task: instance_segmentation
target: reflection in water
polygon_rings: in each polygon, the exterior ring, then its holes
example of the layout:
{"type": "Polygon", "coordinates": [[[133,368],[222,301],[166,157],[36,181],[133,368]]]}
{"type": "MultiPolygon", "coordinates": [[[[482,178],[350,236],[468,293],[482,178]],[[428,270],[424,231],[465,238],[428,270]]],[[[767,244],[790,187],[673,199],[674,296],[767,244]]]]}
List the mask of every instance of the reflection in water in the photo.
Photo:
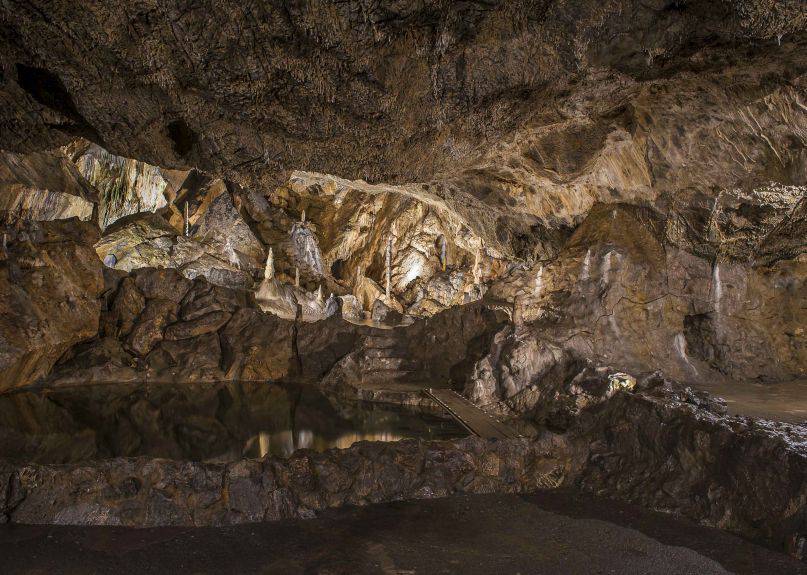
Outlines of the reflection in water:
{"type": "MultiPolygon", "coordinates": [[[[261,457],[268,455],[274,455],[287,456],[299,449],[312,449],[320,451],[333,447],[340,448],[347,448],[359,441],[373,441],[390,442],[408,438],[404,434],[390,431],[370,432],[357,432],[353,431],[344,433],[334,439],[327,439],[319,436],[310,430],[301,430],[293,434],[289,431],[283,431],[275,433],[261,432],[257,435],[259,449],[257,455],[261,457]]],[[[251,438],[244,449],[245,453],[249,453],[255,438],[251,438]]],[[[458,435],[462,434],[458,430],[458,435]]]]}
{"type": "Polygon", "coordinates": [[[454,423],[428,414],[417,414],[369,404],[337,403],[327,398],[314,388],[254,382],[211,384],[107,384],[16,393],[0,396],[0,458],[51,463],[61,463],[124,456],[148,456],[201,461],[231,461],[244,457],[285,456],[299,449],[347,448],[356,441],[393,441],[405,438],[443,439],[462,436],[466,433],[454,423]]]}

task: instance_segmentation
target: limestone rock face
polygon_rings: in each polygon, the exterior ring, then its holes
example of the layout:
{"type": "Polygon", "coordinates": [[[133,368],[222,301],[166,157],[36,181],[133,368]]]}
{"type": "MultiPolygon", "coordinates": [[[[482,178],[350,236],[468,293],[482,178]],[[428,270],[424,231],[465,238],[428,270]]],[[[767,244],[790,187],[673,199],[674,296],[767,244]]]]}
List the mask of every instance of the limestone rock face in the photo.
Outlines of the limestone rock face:
{"type": "MultiPolygon", "coordinates": [[[[698,1],[672,5],[619,0],[609,4],[506,2],[428,6],[408,2],[369,8],[360,2],[336,3],[320,11],[295,2],[281,9],[268,4],[248,13],[210,1],[182,11],[163,6],[144,12],[110,4],[83,9],[57,3],[42,10],[11,10],[3,37],[3,107],[0,123],[3,145],[18,152],[51,147],[83,135],[114,153],[166,168],[195,168],[223,180],[244,204],[234,206],[265,248],[285,241],[289,250],[277,249],[279,280],[290,284],[297,266],[305,292],[312,293],[323,283],[327,294],[348,295],[365,276],[384,289],[384,245],[394,235],[392,293],[409,315],[423,316],[480,297],[484,283],[510,270],[554,258],[596,204],[619,203],[648,206],[694,225],[695,237],[681,238],[685,251],[698,254],[703,242],[688,207],[710,208],[734,194],[766,194],[763,204],[805,183],[804,125],[805,11],[799,2],[770,3],[765,0],[698,1]],[[202,42],[195,32],[219,22],[219,42],[202,42]],[[69,23],[70,35],[48,24],[53,21],[69,23]],[[306,208],[310,225],[294,227],[306,208]],[[290,194],[272,192],[281,182],[290,194]],[[261,23],[254,37],[242,33],[261,23]],[[441,252],[446,239],[447,270],[441,252]]],[[[236,232],[238,246],[216,238],[204,249],[178,241],[171,265],[227,285],[251,287],[249,275],[260,269],[260,246],[236,232]]],[[[78,153],[83,164],[114,166],[101,172],[123,174],[144,205],[153,206],[154,172],[110,161],[98,150],[78,153]]],[[[171,225],[181,231],[183,206],[190,203],[194,227],[216,194],[201,197],[178,188],[167,208],[171,225]]],[[[160,167],[162,181],[174,180],[160,167]]]]}
{"type": "Polygon", "coordinates": [[[287,459],[242,460],[232,465],[143,459],[112,459],[99,465],[91,463],[68,466],[13,466],[0,460],[0,479],[14,482],[13,489],[3,489],[0,511],[14,522],[145,526],[184,525],[223,525],[253,521],[311,517],[326,508],[347,504],[358,505],[403,498],[429,498],[457,493],[520,492],[540,487],[542,478],[562,465],[551,439],[540,445],[523,441],[501,442],[490,449],[479,439],[472,438],[451,442],[426,442],[411,440],[392,443],[361,442],[350,448],[317,454],[310,450],[297,451],[287,459]],[[85,488],[66,491],[64,487],[77,481],[85,488]],[[172,485],[171,494],[157,486],[172,485]],[[221,497],[222,486],[229,497],[221,497]]]}
{"type": "MultiPolygon", "coordinates": [[[[262,241],[274,249],[275,282],[293,283],[299,274],[302,288],[310,292],[322,285],[338,294],[356,296],[364,311],[370,312],[386,291],[386,252],[391,241],[390,264],[390,299],[383,304],[413,316],[429,316],[448,307],[477,300],[484,291],[483,281],[496,277],[506,267],[506,259],[494,248],[485,248],[485,240],[473,232],[465,219],[452,211],[448,204],[421,197],[407,186],[374,185],[317,174],[295,172],[287,182],[265,198],[245,194],[244,204],[262,241]],[[305,212],[306,222],[298,221],[305,212]]],[[[498,246],[497,240],[491,235],[488,240],[498,246]]]]}
{"type": "Polygon", "coordinates": [[[95,144],[79,141],[67,147],[66,151],[82,175],[99,193],[98,225],[103,229],[124,216],[141,212],[153,212],[167,205],[166,198],[172,195],[172,183],[163,175],[158,167],[132,159],[116,156],[95,144]]]}
{"type": "Polygon", "coordinates": [[[380,384],[381,388],[402,383],[413,385],[415,389],[448,385],[460,389],[470,376],[475,364],[488,350],[491,340],[506,322],[506,315],[478,303],[453,307],[432,316],[390,329],[378,328],[364,328],[359,332],[360,336],[322,381],[323,386],[337,393],[353,397],[360,396],[363,384],[380,384]]]}
{"type": "Polygon", "coordinates": [[[188,196],[193,192],[199,193],[194,210],[189,212],[189,236],[183,235],[184,221],[173,203],[169,207],[177,212],[137,213],[122,217],[106,229],[95,248],[102,259],[110,255],[115,257],[114,268],[127,271],[151,267],[175,269],[189,279],[203,277],[216,284],[230,287],[253,288],[253,278],[261,273],[265,256],[263,246],[237,211],[223,181],[216,180],[190,190],[183,188],[179,206],[192,201],[188,196]]]}
{"type": "Polygon", "coordinates": [[[773,422],[725,415],[725,405],[704,394],[676,386],[656,375],[638,383],[637,393],[617,392],[608,399],[599,401],[594,408],[580,410],[579,431],[571,432],[589,449],[584,470],[575,480],[575,484],[598,493],[620,497],[651,508],[668,510],[768,544],[799,557],[799,549],[805,538],[805,506],[799,502],[804,495],[803,468],[806,462],[802,449],[807,431],[804,425],[791,426],[773,422]]]}
{"type": "Polygon", "coordinates": [[[708,210],[692,205],[687,214],[664,215],[651,210],[629,206],[600,206],[594,209],[554,259],[517,272],[492,286],[486,297],[492,302],[511,301],[515,325],[499,334],[466,390],[482,404],[503,400],[523,407],[535,382],[548,377],[547,369],[563,379],[570,365],[584,359],[638,373],[649,373],[658,369],[682,381],[706,381],[723,378],[740,382],[774,382],[804,378],[806,362],[803,325],[807,318],[799,303],[806,298],[804,240],[771,238],[779,228],[799,229],[803,224],[804,189],[795,194],[781,194],[761,208],[757,198],[737,194],[708,210]]]}
{"type": "Polygon", "coordinates": [[[98,299],[105,287],[100,262],[91,246],[98,234],[93,226],[75,219],[45,222],[28,222],[17,228],[5,229],[6,246],[0,249],[0,391],[29,384],[47,375],[60,357],[74,345],[97,334],[101,307],[98,299]]]}
{"type": "Polygon", "coordinates": [[[5,220],[14,219],[39,220],[69,219],[74,216],[86,222],[93,216],[93,202],[97,200],[97,191],[86,182],[80,174],[60,151],[15,154],[10,152],[0,152],[0,215],[5,220]]]}
{"type": "Polygon", "coordinates": [[[177,232],[165,219],[156,214],[147,213],[123,217],[107,228],[95,247],[99,258],[104,259],[111,255],[114,259],[114,268],[128,272],[137,269],[151,267],[168,267],[177,232]]]}
{"type": "Polygon", "coordinates": [[[311,324],[300,323],[261,311],[247,292],[215,285],[202,278],[189,280],[173,269],[156,269],[144,268],[118,279],[106,297],[107,307],[101,314],[98,336],[84,335],[87,341],[75,347],[51,375],[50,381],[56,385],[84,382],[143,381],[208,381],[239,380],[258,381],[321,378],[338,361],[355,348],[357,327],[337,317],[311,324]]]}

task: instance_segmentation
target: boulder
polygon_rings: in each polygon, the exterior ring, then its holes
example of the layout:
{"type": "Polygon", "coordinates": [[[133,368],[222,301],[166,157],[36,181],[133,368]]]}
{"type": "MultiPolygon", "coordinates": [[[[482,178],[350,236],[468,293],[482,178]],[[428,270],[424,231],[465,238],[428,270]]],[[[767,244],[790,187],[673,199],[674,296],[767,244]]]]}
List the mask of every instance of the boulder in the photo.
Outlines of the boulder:
{"type": "Polygon", "coordinates": [[[208,313],[187,321],[183,321],[171,324],[165,332],[165,338],[169,340],[177,340],[193,338],[210,333],[215,332],[229,321],[231,314],[222,310],[208,313]]]}
{"type": "Polygon", "coordinates": [[[376,322],[388,325],[399,325],[403,319],[403,315],[398,311],[387,306],[383,299],[379,298],[373,303],[371,311],[371,319],[376,322]]]}

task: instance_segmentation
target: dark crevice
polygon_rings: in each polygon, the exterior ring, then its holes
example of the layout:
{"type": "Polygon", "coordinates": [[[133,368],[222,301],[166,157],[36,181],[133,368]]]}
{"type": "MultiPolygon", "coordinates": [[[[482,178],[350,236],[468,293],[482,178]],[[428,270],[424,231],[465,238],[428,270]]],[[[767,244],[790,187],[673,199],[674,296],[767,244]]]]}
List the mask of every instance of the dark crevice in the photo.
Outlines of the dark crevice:
{"type": "Polygon", "coordinates": [[[292,336],[291,340],[292,350],[292,354],[294,361],[293,369],[296,368],[296,373],[292,374],[301,377],[303,372],[302,359],[299,352],[298,341],[299,325],[302,320],[302,305],[298,303],[296,306],[295,320],[292,326],[292,336]]]}
{"type": "Polygon", "coordinates": [[[42,105],[54,110],[73,120],[83,119],[79,113],[72,98],[60,78],[47,70],[17,63],[16,67],[19,85],[35,100],[42,105]]]}
{"type": "Polygon", "coordinates": [[[198,136],[188,125],[184,120],[178,119],[169,123],[166,128],[169,136],[173,142],[175,151],[179,156],[184,158],[193,148],[198,140],[198,136]]]}
{"type": "Polygon", "coordinates": [[[345,279],[344,275],[345,271],[345,261],[342,259],[336,259],[331,266],[331,274],[337,281],[341,281],[345,279]]]}
{"type": "Polygon", "coordinates": [[[104,147],[104,142],[98,133],[79,112],[72,97],[59,76],[45,69],[17,63],[16,68],[18,83],[36,102],[64,116],[68,121],[57,124],[49,124],[49,126],[71,135],[84,137],[104,147]]]}

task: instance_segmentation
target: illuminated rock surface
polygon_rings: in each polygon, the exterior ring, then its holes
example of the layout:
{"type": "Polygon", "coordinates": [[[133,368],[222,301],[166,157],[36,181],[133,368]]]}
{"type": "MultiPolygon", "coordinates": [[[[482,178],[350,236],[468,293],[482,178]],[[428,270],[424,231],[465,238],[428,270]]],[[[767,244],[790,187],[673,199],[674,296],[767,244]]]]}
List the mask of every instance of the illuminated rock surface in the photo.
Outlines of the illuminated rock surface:
{"type": "Polygon", "coordinates": [[[804,559],[807,549],[803,383],[807,380],[807,110],[805,96],[807,10],[801,1],[608,2],[270,3],[251,5],[209,0],[186,6],[7,2],[0,7],[0,232],[0,392],[37,384],[56,391],[83,384],[280,382],[319,387],[334,398],[433,407],[422,388],[452,389],[529,436],[496,444],[475,439],[360,444],[341,451],[222,462],[141,458],[87,460],[61,466],[0,459],[1,512],[8,521],[142,525],[206,525],[309,516],[331,506],[462,493],[519,492],[563,486],[618,497],[738,533],[804,559]],[[748,398],[769,389],[773,400],[750,406],[748,398]]]}

